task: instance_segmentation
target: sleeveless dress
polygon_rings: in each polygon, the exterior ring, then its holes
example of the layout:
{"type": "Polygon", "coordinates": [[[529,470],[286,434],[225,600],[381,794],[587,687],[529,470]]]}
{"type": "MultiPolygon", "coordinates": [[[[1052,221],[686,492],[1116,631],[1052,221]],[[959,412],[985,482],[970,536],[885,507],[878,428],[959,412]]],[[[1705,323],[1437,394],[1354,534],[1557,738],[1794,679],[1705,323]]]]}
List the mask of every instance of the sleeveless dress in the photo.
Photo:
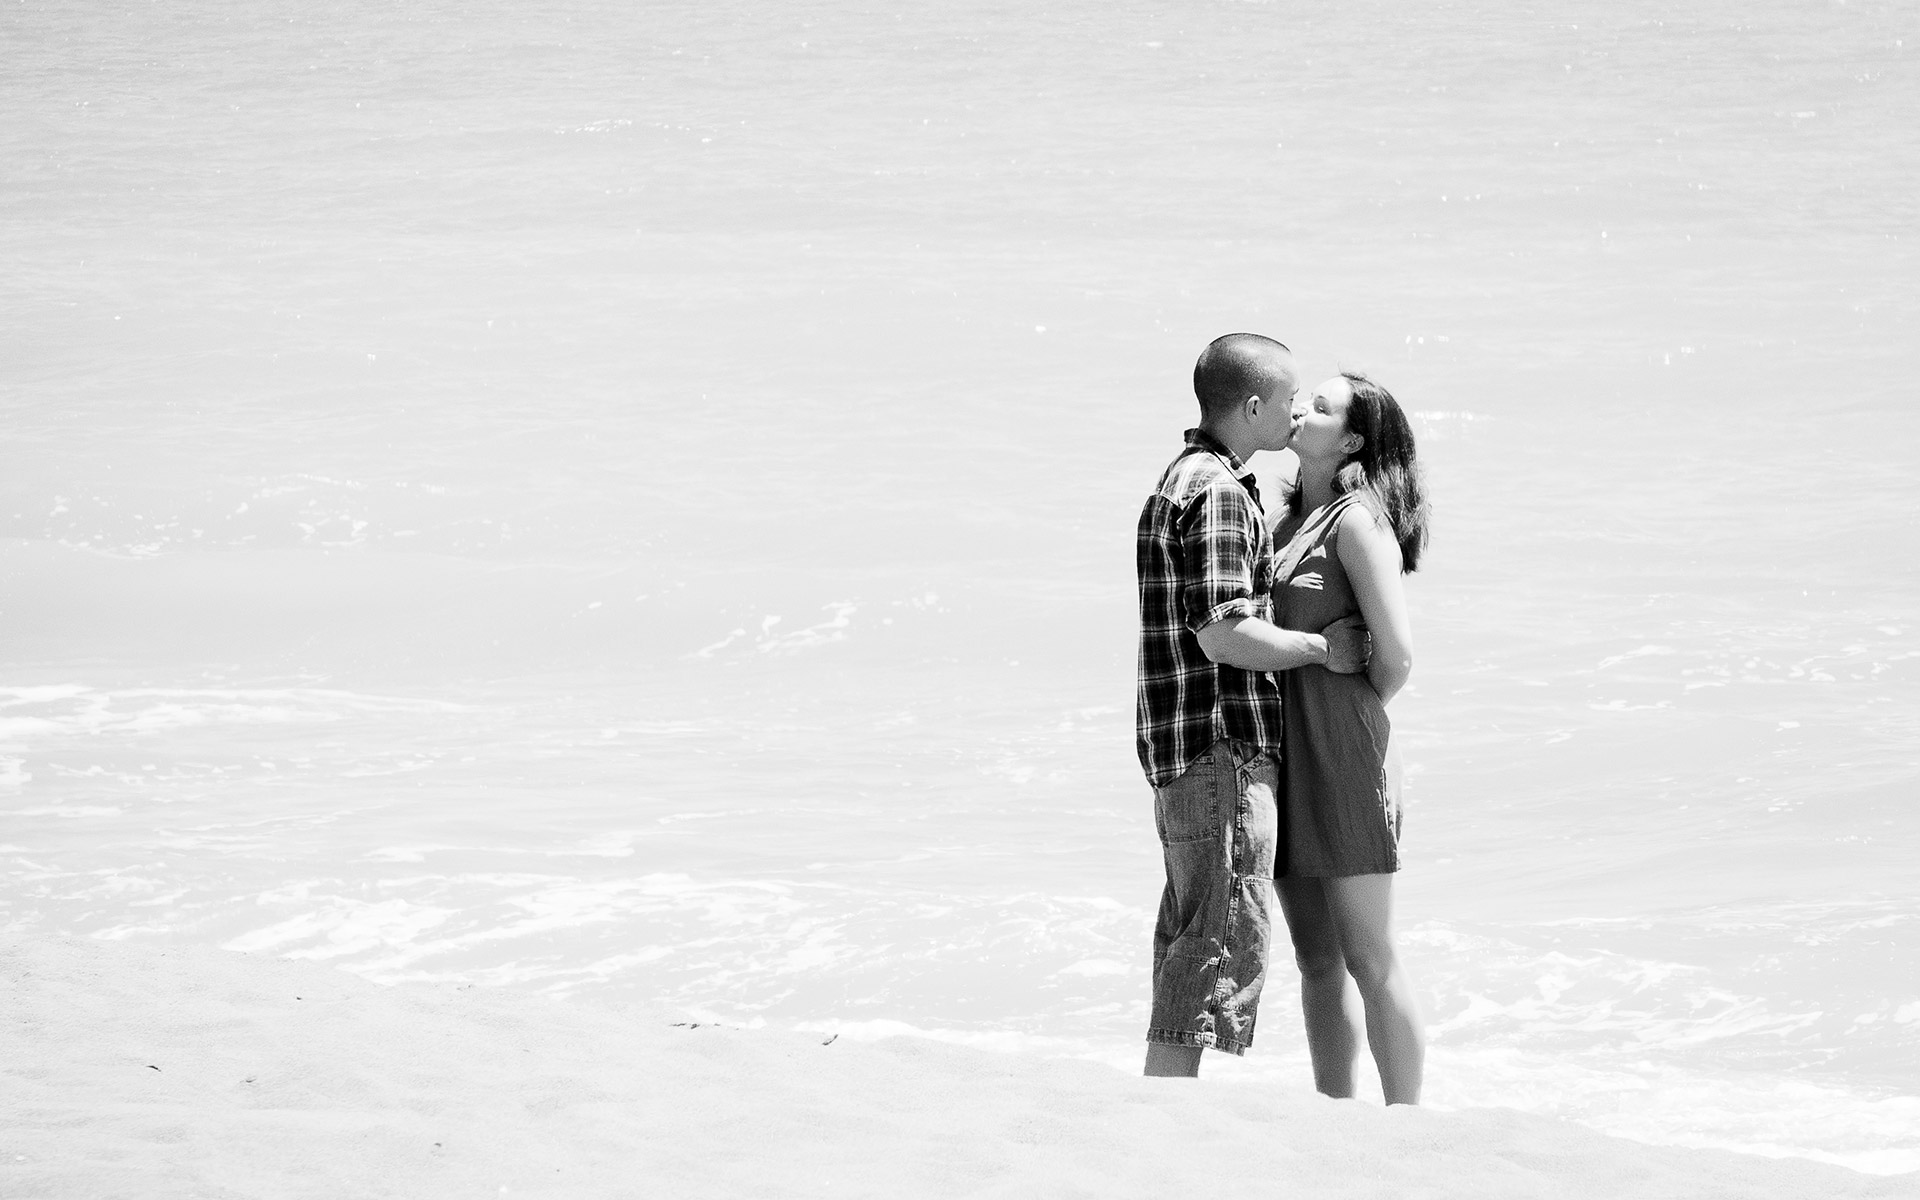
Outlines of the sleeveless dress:
{"type": "MultiPolygon", "coordinates": [[[[1284,832],[1276,875],[1328,877],[1395,872],[1399,867],[1401,769],[1385,707],[1363,673],[1341,675],[1311,664],[1276,674],[1283,691],[1284,746],[1282,763],[1284,832]]],[[[1289,630],[1314,632],[1360,610],[1335,546],[1341,519],[1359,498],[1348,493],[1306,517],[1279,556],[1272,591],[1275,623],[1289,630]]],[[[1362,506],[1355,519],[1368,519],[1362,506]]]]}

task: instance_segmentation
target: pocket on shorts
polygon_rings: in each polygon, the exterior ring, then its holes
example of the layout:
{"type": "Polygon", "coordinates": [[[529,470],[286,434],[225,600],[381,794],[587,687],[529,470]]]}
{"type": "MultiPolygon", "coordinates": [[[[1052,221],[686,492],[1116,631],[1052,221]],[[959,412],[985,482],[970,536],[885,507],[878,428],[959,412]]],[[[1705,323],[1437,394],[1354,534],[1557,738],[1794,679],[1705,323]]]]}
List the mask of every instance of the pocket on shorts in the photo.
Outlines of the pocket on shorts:
{"type": "Polygon", "coordinates": [[[1165,786],[1155,789],[1155,815],[1157,831],[1164,845],[1198,841],[1218,837],[1223,815],[1222,795],[1232,795],[1231,789],[1222,786],[1223,780],[1230,779],[1235,769],[1231,756],[1223,747],[1216,747],[1191,763],[1183,774],[1165,786]]]}

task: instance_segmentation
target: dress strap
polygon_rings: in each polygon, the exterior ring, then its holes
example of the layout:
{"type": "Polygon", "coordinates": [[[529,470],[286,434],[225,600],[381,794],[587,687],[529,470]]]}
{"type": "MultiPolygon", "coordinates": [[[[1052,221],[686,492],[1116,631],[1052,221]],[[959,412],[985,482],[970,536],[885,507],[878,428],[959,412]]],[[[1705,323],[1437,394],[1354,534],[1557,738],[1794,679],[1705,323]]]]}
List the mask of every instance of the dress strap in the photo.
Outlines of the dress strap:
{"type": "Polygon", "coordinates": [[[1339,496],[1327,506],[1322,515],[1321,522],[1326,534],[1331,534],[1346,510],[1360,501],[1360,492],[1348,492],[1339,496]]]}
{"type": "Polygon", "coordinates": [[[1358,499],[1357,493],[1344,493],[1325,506],[1310,524],[1305,524],[1290,541],[1272,577],[1278,584],[1288,579],[1303,557],[1315,546],[1324,542],[1343,512],[1358,499]]]}

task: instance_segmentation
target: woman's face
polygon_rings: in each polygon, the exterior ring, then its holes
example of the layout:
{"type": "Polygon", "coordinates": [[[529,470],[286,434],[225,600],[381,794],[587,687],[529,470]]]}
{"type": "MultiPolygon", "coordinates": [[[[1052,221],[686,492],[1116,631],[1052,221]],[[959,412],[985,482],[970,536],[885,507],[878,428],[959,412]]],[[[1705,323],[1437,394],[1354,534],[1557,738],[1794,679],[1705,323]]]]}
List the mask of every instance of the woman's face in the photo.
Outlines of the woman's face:
{"type": "Polygon", "coordinates": [[[1345,378],[1337,376],[1312,389],[1303,389],[1294,401],[1290,446],[1302,460],[1339,460],[1359,447],[1352,446],[1347,427],[1347,412],[1351,399],[1351,388],[1345,378]]]}

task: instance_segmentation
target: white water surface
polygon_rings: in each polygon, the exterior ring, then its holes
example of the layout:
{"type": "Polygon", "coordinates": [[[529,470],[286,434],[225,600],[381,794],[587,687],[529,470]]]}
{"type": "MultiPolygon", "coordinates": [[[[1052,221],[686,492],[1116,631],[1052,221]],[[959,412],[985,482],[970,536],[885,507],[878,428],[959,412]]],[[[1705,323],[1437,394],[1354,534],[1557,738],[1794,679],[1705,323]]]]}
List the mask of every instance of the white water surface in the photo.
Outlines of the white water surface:
{"type": "MultiPolygon", "coordinates": [[[[1438,5],[847,4],[227,5],[185,1],[122,7],[26,2],[0,10],[0,439],[0,920],[11,934],[61,930],[322,958],[380,981],[448,980],[646,999],[723,1020],[942,1037],[1138,1065],[1159,854],[1132,744],[1133,518],[1191,415],[1190,363],[1214,334],[1251,327],[1294,344],[1313,378],[1365,366],[1413,410],[1437,505],[1431,564],[1411,581],[1420,663],[1394,714],[1411,772],[1401,925],[1432,1030],[1431,1100],[1547,1111],[1640,1139],[1818,1158],[1879,1172],[1920,1171],[1920,497],[1915,406],[1920,19],[1901,3],[1438,5]]],[[[1253,1055],[1207,1069],[1251,1086],[1306,1086],[1296,1009],[1284,977],[1270,991],[1253,1055]]]]}

